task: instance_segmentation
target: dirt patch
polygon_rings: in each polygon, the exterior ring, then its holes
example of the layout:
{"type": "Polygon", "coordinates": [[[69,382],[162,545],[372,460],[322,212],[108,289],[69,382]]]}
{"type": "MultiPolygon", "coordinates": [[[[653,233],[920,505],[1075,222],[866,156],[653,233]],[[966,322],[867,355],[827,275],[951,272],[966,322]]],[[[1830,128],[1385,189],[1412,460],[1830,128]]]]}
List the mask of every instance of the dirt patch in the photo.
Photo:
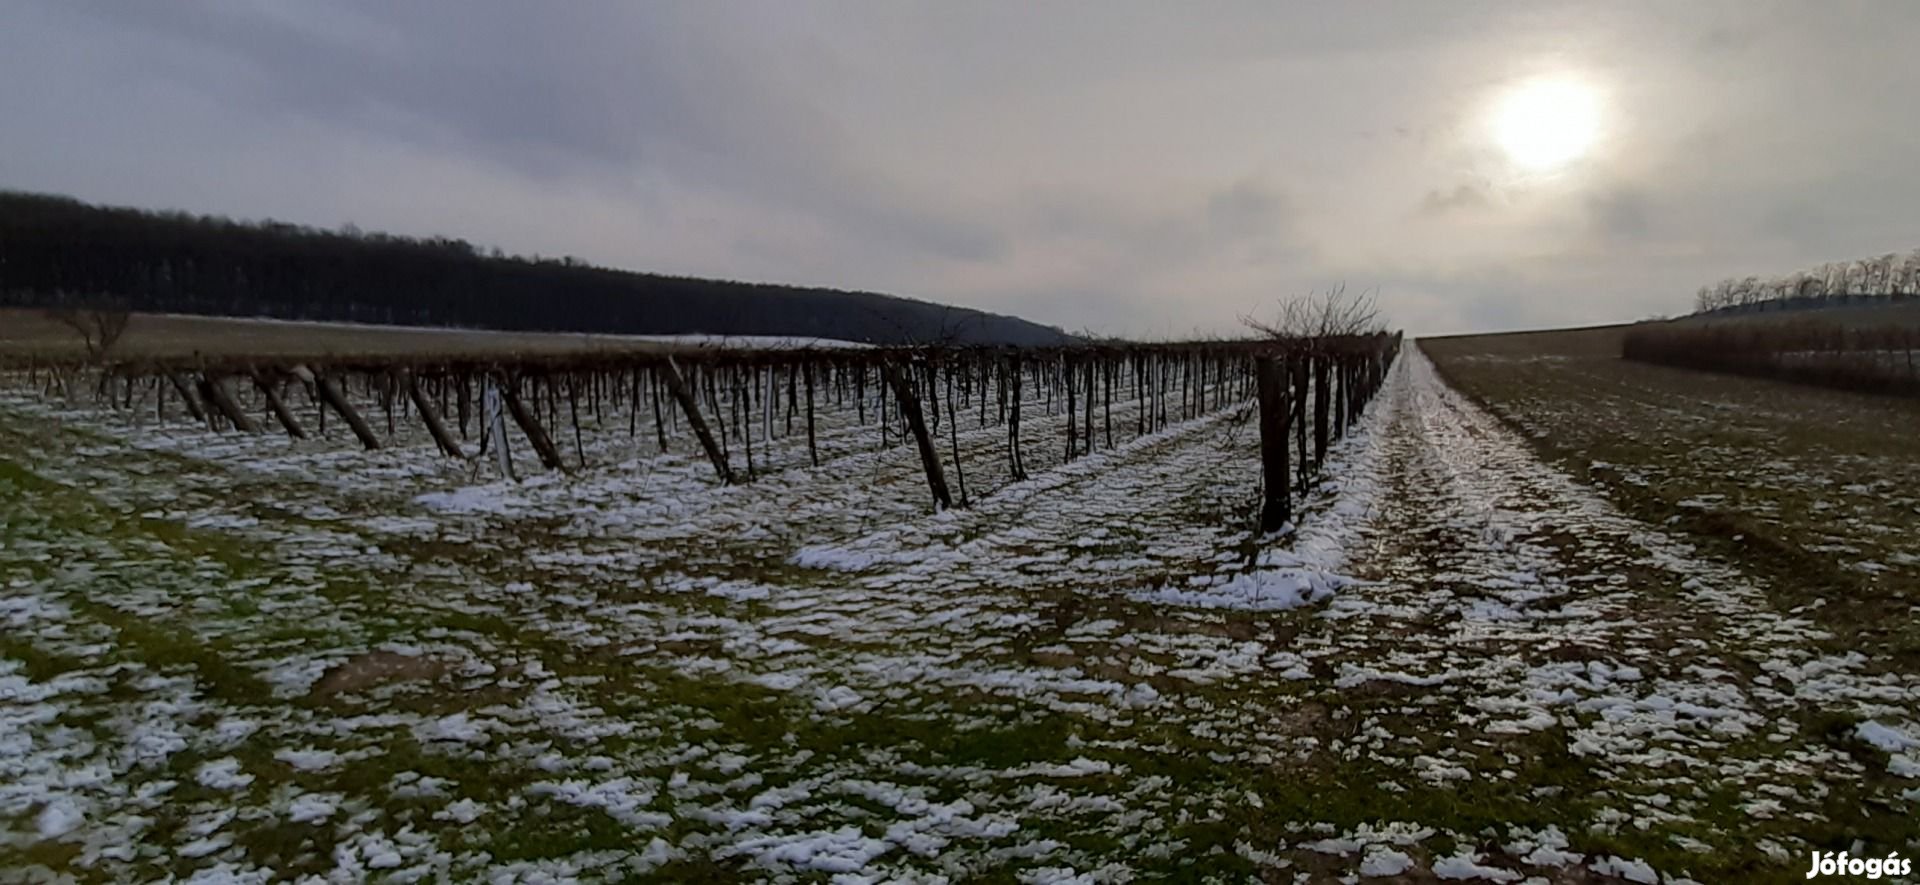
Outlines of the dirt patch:
{"type": "Polygon", "coordinates": [[[451,662],[433,658],[406,655],[382,650],[376,650],[352,657],[327,671],[314,685],[310,692],[311,697],[322,699],[345,693],[355,693],[386,684],[414,681],[434,681],[451,671],[455,665],[451,662]]]}

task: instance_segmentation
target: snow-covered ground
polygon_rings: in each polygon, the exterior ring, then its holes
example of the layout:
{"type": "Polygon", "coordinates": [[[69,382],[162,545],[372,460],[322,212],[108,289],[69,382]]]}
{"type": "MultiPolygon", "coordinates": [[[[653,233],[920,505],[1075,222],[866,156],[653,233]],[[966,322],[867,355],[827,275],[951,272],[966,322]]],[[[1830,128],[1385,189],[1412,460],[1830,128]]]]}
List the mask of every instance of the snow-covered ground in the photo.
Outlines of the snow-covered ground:
{"type": "Polygon", "coordinates": [[[910,447],[884,448],[843,409],[827,422],[817,469],[790,435],[761,440],[759,482],[718,488],[684,445],[664,456],[615,414],[582,445],[589,470],[508,483],[437,458],[422,440],[377,453],[142,424],[6,393],[0,410],[0,868],[57,870],[90,879],[522,880],[848,877],[843,881],[1127,881],[1134,878],[1305,879],[1430,874],[1443,878],[1669,881],[1800,875],[1812,849],[1917,850],[1911,818],[1920,796],[1920,682],[1863,655],[1831,654],[1811,621],[1771,610],[1753,578],[1640,521],[1535,458],[1522,440],[1442,384],[1410,348],[1300,514],[1298,532],[1262,540],[1247,530],[1257,489],[1254,431],[1238,401],[1134,439],[1135,405],[1115,409],[1116,445],[1062,464],[1052,451],[1060,416],[1030,415],[1030,479],[1014,483],[997,453],[1005,431],[959,416],[974,507],[933,515],[910,447]]]}

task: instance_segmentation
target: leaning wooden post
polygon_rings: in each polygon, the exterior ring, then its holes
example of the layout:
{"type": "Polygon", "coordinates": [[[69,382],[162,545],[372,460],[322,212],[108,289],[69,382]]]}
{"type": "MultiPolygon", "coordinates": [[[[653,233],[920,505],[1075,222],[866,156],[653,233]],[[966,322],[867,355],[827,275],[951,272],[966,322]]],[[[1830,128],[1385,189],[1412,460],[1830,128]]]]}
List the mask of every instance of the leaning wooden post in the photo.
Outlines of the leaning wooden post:
{"type": "Polygon", "coordinates": [[[201,395],[207,404],[228,420],[235,429],[248,433],[258,433],[260,429],[258,424],[242,410],[234,399],[226,377],[204,373],[198,384],[201,395]]]}
{"type": "Polygon", "coordinates": [[[250,375],[256,386],[265,397],[270,409],[292,439],[306,439],[306,434],[291,410],[279,395],[273,384],[257,371],[252,371],[250,375]]]}
{"type": "Polygon", "coordinates": [[[908,380],[897,364],[890,361],[881,363],[881,373],[893,391],[899,407],[915,439],[932,494],[939,510],[950,509],[953,505],[936,449],[930,437],[920,404],[908,380]]]}
{"type": "Polygon", "coordinates": [[[550,438],[520,398],[513,379],[502,376],[497,385],[508,411],[534,448],[543,465],[551,469],[567,472],[567,468],[550,438]]]}
{"type": "Polygon", "coordinates": [[[397,371],[399,384],[404,387],[414,407],[442,452],[450,457],[465,459],[466,455],[459,445],[452,437],[438,412],[422,390],[417,378],[408,369],[402,368],[397,371]]]}
{"type": "Polygon", "coordinates": [[[293,370],[297,377],[313,382],[322,401],[344,419],[366,450],[372,451],[381,448],[379,440],[366,422],[353,407],[333,378],[307,370],[304,366],[298,366],[293,370]]]}
{"type": "Polygon", "coordinates": [[[1290,467],[1288,453],[1289,387],[1283,360],[1270,356],[1258,356],[1255,363],[1259,410],[1259,422],[1264,495],[1260,519],[1260,531],[1264,534],[1279,530],[1290,518],[1290,467]]]}
{"type": "Polygon", "coordinates": [[[732,484],[735,479],[725,454],[721,451],[697,406],[695,399],[673,359],[668,357],[662,376],[671,395],[680,406],[703,449],[716,471],[723,484],[732,484]]]}
{"type": "Polygon", "coordinates": [[[207,422],[206,414],[200,405],[196,394],[179,372],[168,369],[165,373],[168,380],[180,396],[187,410],[194,420],[203,424],[207,422]]]}

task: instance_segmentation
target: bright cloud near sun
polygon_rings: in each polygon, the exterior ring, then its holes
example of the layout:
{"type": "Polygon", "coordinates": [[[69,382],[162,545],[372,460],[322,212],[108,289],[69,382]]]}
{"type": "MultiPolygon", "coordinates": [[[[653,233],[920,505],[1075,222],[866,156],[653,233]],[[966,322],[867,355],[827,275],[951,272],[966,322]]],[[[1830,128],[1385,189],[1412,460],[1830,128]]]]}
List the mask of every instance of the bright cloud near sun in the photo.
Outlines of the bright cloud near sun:
{"type": "Polygon", "coordinates": [[[1570,75],[1530,80],[1520,84],[1500,99],[1494,112],[1493,127],[1495,140],[1512,161],[1527,171],[1538,172],[1553,171],[1585,156],[1593,147],[1600,131],[1600,103],[1594,86],[1570,75]]]}

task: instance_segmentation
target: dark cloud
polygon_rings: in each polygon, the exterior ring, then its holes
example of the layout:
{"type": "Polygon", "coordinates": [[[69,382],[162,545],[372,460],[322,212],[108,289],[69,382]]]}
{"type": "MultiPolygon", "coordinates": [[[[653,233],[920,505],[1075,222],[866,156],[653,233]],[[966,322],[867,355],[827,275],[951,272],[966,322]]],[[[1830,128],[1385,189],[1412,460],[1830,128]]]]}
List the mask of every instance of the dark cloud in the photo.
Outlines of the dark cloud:
{"type": "Polygon", "coordinates": [[[292,4],[183,0],[169,3],[17,4],[0,39],[0,176],[9,186],[70,192],[89,199],[457,236],[509,248],[668,271],[885,289],[1115,332],[1229,331],[1248,308],[1335,282],[1382,287],[1381,305],[1417,330],[1585,322],[1683,304],[1701,281],[1920,244],[1920,178],[1907,174],[1920,132],[1902,100],[1920,91],[1920,56],[1910,50],[1920,5],[1818,5],[1758,0],[1653,8],[1635,5],[1387,2],[1365,8],[1230,2],[1196,12],[1143,2],[1007,10],[990,4],[778,2],[676,4],[453,2],[292,4]],[[1520,174],[1487,139],[1487,108],[1503,88],[1557,70],[1588,77],[1608,94],[1607,134],[1597,153],[1559,175],[1520,174]]]}
{"type": "Polygon", "coordinates": [[[830,218],[890,246],[958,260],[988,260],[1003,249],[998,237],[982,224],[928,215],[897,199],[889,184],[853,164],[854,138],[802,85],[827,62],[801,57],[771,66],[726,31],[741,23],[688,6],[563,4],[527,16],[523,7],[486,0],[461,5],[458,15],[431,5],[364,3],[316,7],[318,17],[339,16],[338,27],[271,14],[266,8],[205,1],[158,6],[136,5],[113,17],[179,46],[190,59],[227,58],[218,68],[162,54],[159,68],[246,116],[296,116],[477,157],[533,178],[608,179],[668,175],[681,184],[772,199],[830,218]]]}
{"type": "Polygon", "coordinates": [[[1229,239],[1275,234],[1286,219],[1288,205],[1282,194],[1271,188],[1251,180],[1243,180],[1229,187],[1215,192],[1208,198],[1205,211],[1212,233],[1229,239]]]}
{"type": "Polygon", "coordinates": [[[1491,186],[1485,182],[1469,182],[1456,185],[1451,190],[1431,189],[1422,200],[1420,206],[1422,213],[1430,215],[1445,215],[1453,212],[1482,209],[1492,205],[1491,186]]]}
{"type": "Polygon", "coordinates": [[[1591,219],[1599,235],[1609,239],[1642,237],[1650,231],[1650,203],[1641,191],[1626,187],[1615,187],[1588,198],[1588,208],[1591,219]]]}

